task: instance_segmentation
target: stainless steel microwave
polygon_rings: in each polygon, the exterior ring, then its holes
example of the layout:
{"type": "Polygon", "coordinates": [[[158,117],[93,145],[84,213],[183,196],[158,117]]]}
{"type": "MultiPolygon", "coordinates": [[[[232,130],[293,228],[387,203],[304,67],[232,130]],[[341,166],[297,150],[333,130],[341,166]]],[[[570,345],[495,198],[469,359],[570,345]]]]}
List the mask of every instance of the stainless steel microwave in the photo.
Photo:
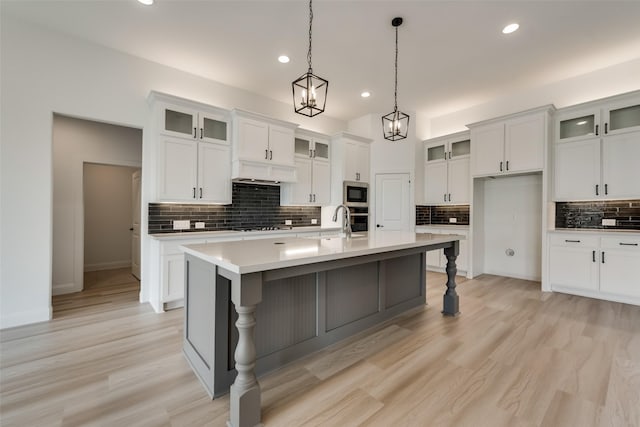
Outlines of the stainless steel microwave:
{"type": "Polygon", "coordinates": [[[347,206],[356,207],[368,207],[368,185],[367,183],[351,181],[344,181],[344,189],[343,193],[344,197],[343,203],[347,206]]]}

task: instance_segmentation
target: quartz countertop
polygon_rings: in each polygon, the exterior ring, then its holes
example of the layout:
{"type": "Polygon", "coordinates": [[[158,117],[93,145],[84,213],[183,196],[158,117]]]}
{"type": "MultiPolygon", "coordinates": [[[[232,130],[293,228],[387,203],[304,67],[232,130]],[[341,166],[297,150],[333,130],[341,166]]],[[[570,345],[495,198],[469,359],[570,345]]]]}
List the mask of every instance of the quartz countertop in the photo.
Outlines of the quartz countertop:
{"type": "Polygon", "coordinates": [[[205,231],[195,232],[191,231],[187,232],[179,232],[161,233],[149,234],[150,237],[157,240],[171,240],[207,238],[250,236],[259,236],[273,234],[290,234],[310,232],[339,232],[340,228],[336,227],[332,228],[323,228],[319,226],[304,226],[273,230],[256,230],[248,232],[233,230],[205,231]]]}
{"type": "Polygon", "coordinates": [[[282,237],[247,241],[236,241],[185,245],[180,248],[187,253],[236,273],[242,274],[295,266],[405,249],[424,247],[428,245],[466,239],[460,235],[442,235],[426,233],[383,231],[366,233],[354,233],[351,239],[339,237],[282,237]]]}
{"type": "Polygon", "coordinates": [[[454,230],[458,229],[459,230],[469,230],[469,225],[461,224],[426,224],[422,225],[416,225],[415,228],[417,230],[425,228],[438,229],[448,230],[449,229],[454,230]]]}
{"type": "Polygon", "coordinates": [[[565,233],[587,234],[600,235],[604,234],[613,235],[628,235],[636,237],[640,237],[640,230],[632,230],[610,229],[587,229],[567,228],[563,229],[561,228],[552,230],[548,230],[549,233],[565,233]]]}

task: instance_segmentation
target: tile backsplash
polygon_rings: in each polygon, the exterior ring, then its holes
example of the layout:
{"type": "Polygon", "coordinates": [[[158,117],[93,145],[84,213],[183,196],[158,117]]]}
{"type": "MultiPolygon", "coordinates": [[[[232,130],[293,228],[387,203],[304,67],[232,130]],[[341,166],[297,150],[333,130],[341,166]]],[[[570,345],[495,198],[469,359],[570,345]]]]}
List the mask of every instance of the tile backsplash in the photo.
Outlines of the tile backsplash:
{"type": "Polygon", "coordinates": [[[416,205],[416,225],[450,225],[449,218],[456,218],[456,225],[469,225],[469,205],[439,206],[432,206],[416,205]]]}
{"type": "Polygon", "coordinates": [[[321,218],[321,207],[280,206],[280,186],[260,185],[244,183],[233,183],[232,198],[232,205],[206,205],[162,203],[149,203],[149,234],[181,232],[206,231],[215,231],[244,228],[253,228],[279,226],[284,227],[285,220],[292,220],[292,226],[311,226],[311,219],[317,219],[320,226],[321,218]],[[173,230],[173,220],[191,220],[191,228],[187,230],[173,230]],[[205,229],[195,229],[195,222],[205,222],[205,229]]]}
{"type": "Polygon", "coordinates": [[[609,229],[634,230],[640,230],[640,200],[626,200],[622,201],[573,202],[556,202],[555,228],[609,229]],[[616,219],[616,226],[602,226],[602,219],[616,219]]]}

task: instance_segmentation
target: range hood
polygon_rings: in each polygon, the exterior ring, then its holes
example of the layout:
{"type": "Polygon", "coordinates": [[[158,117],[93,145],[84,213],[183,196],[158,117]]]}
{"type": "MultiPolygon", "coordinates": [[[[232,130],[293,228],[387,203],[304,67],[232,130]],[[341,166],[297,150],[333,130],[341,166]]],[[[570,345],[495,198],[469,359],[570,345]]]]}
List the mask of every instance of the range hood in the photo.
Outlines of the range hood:
{"type": "Polygon", "coordinates": [[[279,181],[267,180],[263,179],[247,178],[234,178],[231,182],[238,183],[256,184],[259,185],[269,185],[278,186],[282,183],[279,181]]]}

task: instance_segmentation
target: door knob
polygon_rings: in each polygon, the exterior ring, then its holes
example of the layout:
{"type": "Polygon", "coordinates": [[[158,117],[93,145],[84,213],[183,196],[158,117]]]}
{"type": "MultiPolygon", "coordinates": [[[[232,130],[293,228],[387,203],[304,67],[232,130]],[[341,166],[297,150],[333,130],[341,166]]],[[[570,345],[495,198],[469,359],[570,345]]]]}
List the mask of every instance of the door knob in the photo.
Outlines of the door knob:
{"type": "Polygon", "coordinates": [[[385,226],[383,225],[377,224],[376,227],[378,228],[382,228],[385,226]]]}

